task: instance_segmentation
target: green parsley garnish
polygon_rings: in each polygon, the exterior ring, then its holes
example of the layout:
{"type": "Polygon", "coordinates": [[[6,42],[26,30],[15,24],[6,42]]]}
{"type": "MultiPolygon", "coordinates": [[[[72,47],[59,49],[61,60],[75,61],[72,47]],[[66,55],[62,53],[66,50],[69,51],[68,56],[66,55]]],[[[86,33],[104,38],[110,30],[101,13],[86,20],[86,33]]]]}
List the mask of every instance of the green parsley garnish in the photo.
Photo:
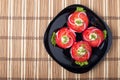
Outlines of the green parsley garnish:
{"type": "Polygon", "coordinates": [[[84,8],[80,7],[78,7],[77,6],[76,11],[82,12],[85,12],[84,8]]]}
{"type": "Polygon", "coordinates": [[[87,65],[88,65],[88,61],[82,62],[75,61],[75,65],[76,64],[82,67],[82,66],[87,65]]]}
{"type": "Polygon", "coordinates": [[[54,47],[56,45],[55,36],[56,38],[56,33],[54,31],[51,38],[51,42],[54,47]]]}
{"type": "Polygon", "coordinates": [[[105,30],[103,30],[104,35],[104,39],[106,39],[107,35],[107,31],[105,30]]]}

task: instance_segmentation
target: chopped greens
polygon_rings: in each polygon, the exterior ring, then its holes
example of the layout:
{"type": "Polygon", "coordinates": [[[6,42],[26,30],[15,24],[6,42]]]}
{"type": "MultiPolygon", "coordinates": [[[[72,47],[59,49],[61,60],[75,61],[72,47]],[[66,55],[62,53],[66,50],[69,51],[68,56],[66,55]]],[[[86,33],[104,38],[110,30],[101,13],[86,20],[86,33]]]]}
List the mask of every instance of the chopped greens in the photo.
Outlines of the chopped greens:
{"type": "Polygon", "coordinates": [[[82,67],[82,66],[87,65],[88,65],[88,61],[82,62],[75,61],[75,65],[76,64],[82,67]]]}
{"type": "Polygon", "coordinates": [[[51,38],[51,42],[54,47],[56,45],[55,36],[56,38],[56,33],[54,31],[51,38]]]}
{"type": "Polygon", "coordinates": [[[85,12],[84,8],[80,7],[78,7],[77,6],[76,11],[82,12],[85,12]]]}
{"type": "Polygon", "coordinates": [[[107,35],[107,31],[105,30],[103,30],[104,35],[104,39],[106,39],[107,35]]]}
{"type": "Polygon", "coordinates": [[[78,54],[82,56],[85,55],[86,51],[87,50],[83,47],[79,47],[77,51],[78,54]]]}

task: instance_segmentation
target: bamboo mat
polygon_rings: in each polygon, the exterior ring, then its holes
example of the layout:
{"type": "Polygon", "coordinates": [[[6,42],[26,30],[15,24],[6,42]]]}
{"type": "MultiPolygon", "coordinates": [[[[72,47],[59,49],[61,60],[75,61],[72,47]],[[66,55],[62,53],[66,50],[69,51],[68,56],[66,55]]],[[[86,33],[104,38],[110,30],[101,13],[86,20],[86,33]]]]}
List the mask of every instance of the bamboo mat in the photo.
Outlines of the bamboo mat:
{"type": "Polygon", "coordinates": [[[40,80],[44,79],[53,80],[72,80],[103,80],[110,79],[115,80],[120,79],[120,31],[120,0],[0,0],[0,80],[25,80],[23,79],[30,80],[40,80]],[[112,31],[113,35],[113,43],[111,48],[107,55],[99,64],[90,71],[86,73],[82,74],[75,74],[70,72],[66,70],[60,66],[49,56],[44,47],[43,43],[43,39],[44,33],[49,23],[62,9],[71,4],[82,4],[90,8],[91,9],[104,19],[104,20],[109,26],[112,31]]]}

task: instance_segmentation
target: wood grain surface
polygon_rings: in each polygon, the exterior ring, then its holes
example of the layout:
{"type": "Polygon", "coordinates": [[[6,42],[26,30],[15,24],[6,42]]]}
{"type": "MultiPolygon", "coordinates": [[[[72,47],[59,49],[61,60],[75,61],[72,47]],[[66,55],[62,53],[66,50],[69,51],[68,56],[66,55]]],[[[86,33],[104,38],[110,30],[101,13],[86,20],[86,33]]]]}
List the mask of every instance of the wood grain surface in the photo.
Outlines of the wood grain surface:
{"type": "Polygon", "coordinates": [[[0,0],[0,80],[24,80],[22,79],[31,80],[43,80],[41,79],[56,80],[58,79],[63,80],[104,80],[108,79],[115,80],[119,80],[120,78],[120,0],[0,0]],[[110,50],[103,60],[96,66],[93,69],[86,73],[82,74],[78,74],[72,73],[63,68],[59,65],[50,57],[45,49],[43,42],[43,37],[46,29],[51,20],[63,9],[72,4],[81,4],[86,6],[90,8],[91,9],[103,19],[109,26],[112,32],[113,36],[113,43],[110,50]]]}

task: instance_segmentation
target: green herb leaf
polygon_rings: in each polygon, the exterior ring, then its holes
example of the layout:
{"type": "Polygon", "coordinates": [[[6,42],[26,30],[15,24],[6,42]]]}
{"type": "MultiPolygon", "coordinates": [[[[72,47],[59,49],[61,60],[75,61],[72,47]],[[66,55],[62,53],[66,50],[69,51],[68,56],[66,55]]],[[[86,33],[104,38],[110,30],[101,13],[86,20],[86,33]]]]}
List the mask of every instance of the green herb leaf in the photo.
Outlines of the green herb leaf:
{"type": "Polygon", "coordinates": [[[80,7],[78,7],[77,6],[76,11],[82,12],[85,12],[84,8],[80,7]]]}
{"type": "Polygon", "coordinates": [[[88,65],[88,62],[86,61],[83,63],[86,65],[88,65]]]}
{"type": "Polygon", "coordinates": [[[51,38],[51,42],[54,47],[56,45],[55,36],[56,38],[56,33],[54,31],[51,38]]]}
{"type": "Polygon", "coordinates": [[[105,30],[103,30],[104,35],[104,39],[106,39],[107,35],[107,31],[105,30]]]}
{"type": "Polygon", "coordinates": [[[75,61],[75,65],[76,64],[82,67],[82,66],[87,65],[88,65],[88,61],[82,62],[75,61]]]}

